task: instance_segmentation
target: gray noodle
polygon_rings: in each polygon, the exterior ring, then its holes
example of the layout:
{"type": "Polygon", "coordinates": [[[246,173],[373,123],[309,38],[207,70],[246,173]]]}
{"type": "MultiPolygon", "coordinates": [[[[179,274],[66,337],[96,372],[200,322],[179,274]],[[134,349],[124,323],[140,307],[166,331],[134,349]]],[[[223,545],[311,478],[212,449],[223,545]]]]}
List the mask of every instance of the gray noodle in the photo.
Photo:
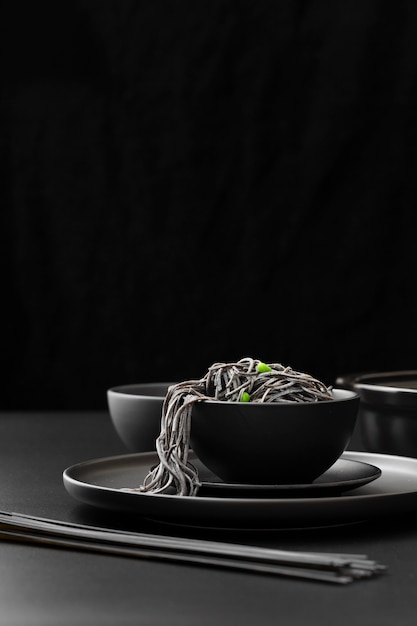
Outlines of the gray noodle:
{"type": "Polygon", "coordinates": [[[246,392],[250,397],[250,402],[263,403],[279,402],[283,403],[306,402],[314,402],[332,399],[331,389],[318,380],[307,374],[295,371],[289,367],[274,363],[266,364],[270,371],[258,371],[258,366],[266,365],[260,361],[250,358],[244,358],[235,363],[214,363],[202,379],[183,382],[170,386],[163,404],[160,433],[156,441],[156,449],[160,463],[150,470],[139,488],[125,490],[156,493],[172,493],[183,496],[193,496],[197,494],[200,484],[197,470],[188,460],[190,441],[192,404],[206,400],[214,400],[231,402],[242,401],[242,395],[246,392]]]}

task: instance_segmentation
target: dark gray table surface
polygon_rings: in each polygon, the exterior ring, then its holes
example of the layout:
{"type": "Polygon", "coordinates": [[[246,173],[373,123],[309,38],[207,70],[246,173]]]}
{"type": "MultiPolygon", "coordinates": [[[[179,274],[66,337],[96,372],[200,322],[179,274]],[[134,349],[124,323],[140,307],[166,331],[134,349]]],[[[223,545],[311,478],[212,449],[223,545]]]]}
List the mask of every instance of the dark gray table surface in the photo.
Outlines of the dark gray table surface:
{"type": "MultiPolygon", "coordinates": [[[[169,530],[137,521],[137,529],[163,533],[292,549],[353,552],[365,553],[388,566],[388,572],[380,577],[343,586],[291,580],[258,574],[244,573],[77,552],[44,547],[26,546],[5,542],[0,542],[0,626],[93,624],[98,626],[130,624],[152,626],[163,624],[171,626],[240,625],[262,626],[271,624],[338,626],[360,624],[384,626],[415,624],[417,619],[417,515],[395,516],[377,522],[307,530],[263,531],[198,531],[170,526],[169,530]]],[[[0,413],[0,509],[64,520],[129,529],[129,521],[113,514],[100,511],[74,501],[63,488],[62,473],[67,466],[90,459],[125,453],[125,449],[117,437],[106,413],[0,413]]],[[[360,450],[360,442],[356,434],[350,448],[360,450]]]]}

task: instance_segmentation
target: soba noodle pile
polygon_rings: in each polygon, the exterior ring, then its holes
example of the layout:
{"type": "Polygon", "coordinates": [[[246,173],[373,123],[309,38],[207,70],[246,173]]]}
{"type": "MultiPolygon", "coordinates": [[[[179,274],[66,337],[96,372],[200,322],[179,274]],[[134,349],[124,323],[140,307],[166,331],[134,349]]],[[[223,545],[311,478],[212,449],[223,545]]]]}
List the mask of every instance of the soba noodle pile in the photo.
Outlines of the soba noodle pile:
{"type": "Polygon", "coordinates": [[[318,380],[305,373],[301,373],[277,363],[267,364],[253,358],[244,358],[234,363],[215,363],[208,370],[204,377],[199,380],[190,380],[173,385],[169,388],[163,404],[160,433],[156,441],[156,448],[160,461],[158,465],[150,470],[143,483],[139,488],[126,490],[156,493],[174,493],[178,495],[191,496],[196,495],[200,485],[197,469],[188,461],[190,441],[192,404],[209,399],[230,402],[238,401],[262,403],[281,402],[314,402],[332,399],[331,390],[318,380]]]}

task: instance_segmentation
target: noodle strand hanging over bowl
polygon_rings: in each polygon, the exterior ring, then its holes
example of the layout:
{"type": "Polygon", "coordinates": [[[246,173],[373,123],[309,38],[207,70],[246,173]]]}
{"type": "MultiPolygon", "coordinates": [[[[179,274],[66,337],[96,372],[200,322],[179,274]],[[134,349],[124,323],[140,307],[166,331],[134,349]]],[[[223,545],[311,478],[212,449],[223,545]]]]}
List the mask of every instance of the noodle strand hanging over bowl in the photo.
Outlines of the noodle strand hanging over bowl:
{"type": "Polygon", "coordinates": [[[160,463],[150,470],[142,485],[136,489],[126,490],[154,493],[173,493],[183,496],[193,496],[197,494],[200,484],[197,470],[188,460],[190,444],[192,404],[206,400],[214,400],[226,402],[277,403],[301,403],[327,401],[333,398],[331,391],[326,385],[308,374],[302,373],[277,363],[266,364],[259,360],[250,358],[244,358],[235,363],[216,363],[211,366],[203,378],[179,383],[169,388],[163,404],[160,433],[156,441],[156,449],[160,463]]]}

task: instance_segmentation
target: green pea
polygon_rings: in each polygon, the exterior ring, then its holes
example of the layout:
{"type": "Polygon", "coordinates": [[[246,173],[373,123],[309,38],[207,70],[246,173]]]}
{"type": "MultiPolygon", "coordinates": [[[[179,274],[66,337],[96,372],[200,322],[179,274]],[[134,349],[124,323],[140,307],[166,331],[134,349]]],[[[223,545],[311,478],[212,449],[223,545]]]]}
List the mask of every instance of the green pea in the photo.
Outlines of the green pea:
{"type": "Polygon", "coordinates": [[[266,364],[262,362],[260,362],[257,366],[257,370],[259,373],[263,373],[272,371],[272,368],[270,367],[266,364]]]}
{"type": "Polygon", "coordinates": [[[240,399],[241,402],[250,402],[250,394],[245,391],[244,391],[240,399]]]}

